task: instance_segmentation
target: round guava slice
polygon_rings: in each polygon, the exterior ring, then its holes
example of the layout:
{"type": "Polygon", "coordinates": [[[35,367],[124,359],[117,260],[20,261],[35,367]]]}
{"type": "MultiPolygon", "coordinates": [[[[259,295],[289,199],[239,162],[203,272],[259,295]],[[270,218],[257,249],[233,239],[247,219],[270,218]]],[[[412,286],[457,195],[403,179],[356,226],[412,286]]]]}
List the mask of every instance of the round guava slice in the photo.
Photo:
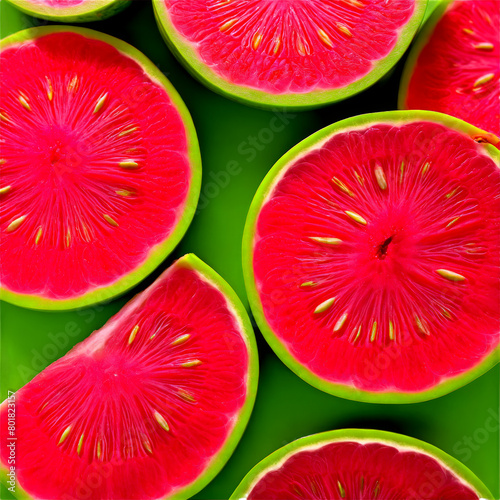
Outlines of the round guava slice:
{"type": "Polygon", "coordinates": [[[500,12],[498,0],[447,0],[439,5],[419,35],[407,61],[400,86],[399,105],[400,109],[423,109],[446,113],[464,120],[495,135],[500,135],[500,108],[499,104],[500,90],[500,12]]]}
{"type": "Polygon", "coordinates": [[[23,30],[2,41],[0,56],[1,96],[0,111],[1,142],[0,219],[0,298],[22,306],[43,309],[63,309],[79,307],[116,296],[135,285],[167,256],[184,234],[194,214],[200,188],[201,170],[197,138],[189,113],[173,87],[145,56],[124,42],[91,30],[59,26],[23,30]]]}
{"type": "Polygon", "coordinates": [[[254,316],[265,338],[283,362],[310,384],[329,393],[361,401],[399,403],[425,400],[450,392],[485,372],[499,360],[500,278],[500,154],[494,146],[483,143],[485,132],[447,115],[424,111],[398,111],[355,116],[323,129],[297,145],[276,163],[259,188],[249,211],[244,234],[243,257],[246,287],[254,316]]]}
{"type": "Polygon", "coordinates": [[[344,99],[363,90],[381,78],[398,60],[409,45],[423,18],[427,0],[394,0],[388,3],[384,0],[232,0],[153,0],[155,12],[161,32],[172,51],[193,75],[213,90],[233,99],[262,107],[282,107],[299,108],[314,107],[344,99]]]}
{"type": "Polygon", "coordinates": [[[317,434],[296,440],[274,452],[254,467],[243,480],[231,497],[231,500],[362,500],[468,500],[493,499],[492,495],[480,480],[467,468],[453,457],[426,443],[403,435],[375,430],[346,429],[317,434]]]}
{"type": "Polygon", "coordinates": [[[197,492],[217,474],[231,454],[244,431],[255,399],[258,373],[257,352],[251,324],[243,306],[228,284],[210,268],[193,255],[187,255],[175,262],[148,288],[133,299],[103,327],[47,368],[2,404],[0,418],[2,431],[1,454],[2,467],[8,470],[12,443],[15,449],[15,473],[18,485],[33,498],[56,500],[102,500],[186,498],[197,492]]]}
{"type": "Polygon", "coordinates": [[[49,20],[63,22],[85,22],[96,21],[108,18],[121,11],[131,3],[131,0],[7,0],[17,8],[23,12],[33,16],[49,20]]]}

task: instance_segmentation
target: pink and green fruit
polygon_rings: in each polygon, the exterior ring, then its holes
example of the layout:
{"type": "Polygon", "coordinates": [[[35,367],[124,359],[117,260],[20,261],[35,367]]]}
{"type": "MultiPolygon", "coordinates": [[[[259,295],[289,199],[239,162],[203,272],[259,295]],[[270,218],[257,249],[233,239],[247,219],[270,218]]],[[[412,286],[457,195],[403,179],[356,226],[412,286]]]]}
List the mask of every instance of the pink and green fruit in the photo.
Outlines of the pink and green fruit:
{"type": "Polygon", "coordinates": [[[2,40],[0,56],[1,89],[0,122],[2,136],[0,200],[1,298],[21,306],[43,309],[65,309],[83,306],[113,297],[131,288],[160,264],[183,236],[193,216],[200,189],[201,169],[197,138],[189,113],[173,87],[145,56],[124,42],[91,30],[61,26],[51,26],[22,31],[2,40]]]}
{"type": "Polygon", "coordinates": [[[231,2],[216,0],[154,0],[156,18],[165,40],[173,52],[192,74],[211,89],[233,99],[256,106],[302,108],[315,107],[341,100],[360,92],[380,79],[400,58],[416,33],[423,18],[426,7],[426,0],[342,0],[236,0],[231,2]]]}
{"type": "Polygon", "coordinates": [[[108,18],[121,11],[130,4],[132,0],[8,0],[20,10],[25,13],[33,16],[49,20],[61,22],[85,22],[96,21],[108,18]]]}
{"type": "Polygon", "coordinates": [[[3,403],[0,412],[0,423],[2,431],[1,460],[4,475],[9,467],[9,435],[16,438],[15,460],[17,487],[32,498],[54,500],[182,499],[195,494],[217,474],[236,447],[248,420],[256,394],[258,367],[256,345],[249,319],[243,306],[228,284],[208,266],[191,254],[176,261],[148,288],[133,299],[103,327],[47,368],[3,403]],[[14,420],[16,429],[9,427],[14,420]]]}
{"type": "Polygon", "coordinates": [[[361,500],[483,500],[494,498],[481,481],[465,466],[439,449],[424,442],[403,435],[373,430],[348,429],[318,434],[299,439],[274,452],[254,467],[243,480],[231,497],[231,500],[361,500]]]}
{"type": "Polygon", "coordinates": [[[494,146],[482,142],[487,133],[455,118],[431,111],[397,111],[356,116],[327,127],[300,143],[277,162],[258,189],[248,214],[243,243],[243,262],[247,291],[254,316],[265,338],[285,364],[311,385],[330,393],[355,400],[385,403],[401,403],[427,400],[447,393],[473,380],[499,361],[500,219],[500,154],[494,146]]]}
{"type": "Polygon", "coordinates": [[[439,5],[419,35],[406,64],[400,88],[399,105],[400,109],[424,109],[446,113],[464,120],[495,135],[500,135],[500,12],[498,0],[446,0],[439,5]]]}

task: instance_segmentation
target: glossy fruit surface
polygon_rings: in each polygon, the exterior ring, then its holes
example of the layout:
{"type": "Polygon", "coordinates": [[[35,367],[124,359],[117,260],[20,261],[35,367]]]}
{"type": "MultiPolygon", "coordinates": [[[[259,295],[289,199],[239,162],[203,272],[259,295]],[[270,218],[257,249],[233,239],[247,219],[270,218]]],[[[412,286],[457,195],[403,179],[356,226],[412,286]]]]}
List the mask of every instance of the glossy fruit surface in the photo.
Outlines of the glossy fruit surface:
{"type": "Polygon", "coordinates": [[[498,361],[499,329],[499,307],[500,203],[497,195],[500,187],[499,153],[493,146],[477,143],[485,132],[446,115],[415,111],[363,115],[341,121],[310,136],[280,159],[261,184],[250,209],[244,234],[243,261],[249,300],[259,328],[280,358],[303,379],[326,392],[358,400],[377,402],[410,402],[429,399],[446,393],[476,378],[498,361]]]}
{"type": "Polygon", "coordinates": [[[258,373],[256,346],[248,316],[234,292],[214,271],[192,254],[175,261],[149,288],[139,294],[102,327],[16,392],[14,403],[3,401],[0,414],[2,432],[1,459],[4,470],[9,468],[11,436],[16,437],[16,475],[18,486],[33,498],[54,500],[77,499],[114,500],[133,499],[187,498],[207,484],[220,470],[233,451],[245,428],[255,399],[258,373]],[[16,429],[9,430],[13,410],[16,429]]]}
{"type": "Polygon", "coordinates": [[[400,88],[399,105],[400,109],[424,109],[446,113],[464,120],[495,135],[500,135],[500,10],[497,0],[447,0],[439,5],[419,35],[406,64],[400,88]]]}
{"type": "Polygon", "coordinates": [[[276,451],[255,466],[243,480],[230,500],[300,500],[306,498],[312,500],[322,500],[326,498],[333,500],[374,500],[468,500],[491,499],[492,495],[475,475],[457,460],[427,443],[402,435],[380,431],[360,429],[348,429],[318,434],[299,439],[276,451]]]}
{"type": "Polygon", "coordinates": [[[22,31],[1,41],[1,86],[2,172],[0,191],[2,205],[0,213],[1,298],[22,306],[44,309],[75,308],[108,299],[134,286],[166,257],[182,237],[193,217],[200,187],[201,168],[197,139],[189,113],[173,87],[145,56],[124,42],[91,30],[54,26],[22,31]]]}
{"type": "Polygon", "coordinates": [[[372,85],[394,65],[409,45],[419,26],[426,8],[426,0],[398,0],[388,3],[383,0],[238,0],[230,2],[221,2],[217,0],[154,0],[155,13],[160,28],[169,47],[190,72],[213,90],[233,99],[258,106],[303,108],[319,106],[344,99],[372,85]]]}

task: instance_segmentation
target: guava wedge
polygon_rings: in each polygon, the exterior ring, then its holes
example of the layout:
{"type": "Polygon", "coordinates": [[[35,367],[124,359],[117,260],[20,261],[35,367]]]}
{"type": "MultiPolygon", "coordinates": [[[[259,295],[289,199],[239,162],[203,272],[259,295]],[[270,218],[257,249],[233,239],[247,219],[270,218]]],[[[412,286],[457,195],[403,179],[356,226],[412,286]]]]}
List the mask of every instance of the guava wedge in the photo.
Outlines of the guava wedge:
{"type": "Polygon", "coordinates": [[[420,33],[411,51],[405,66],[401,83],[399,97],[399,109],[424,109],[446,113],[464,120],[495,135],[500,135],[500,8],[497,0],[444,0],[436,9],[420,33]]]}
{"type": "Polygon", "coordinates": [[[256,346],[250,322],[243,305],[226,282],[191,253],[176,261],[148,288],[133,299],[100,329],[42,372],[3,403],[0,411],[2,468],[8,471],[12,442],[15,449],[15,468],[18,487],[34,498],[56,500],[133,500],[186,498],[197,492],[217,474],[233,451],[243,432],[251,412],[256,393],[258,370],[256,346]]]}
{"type": "Polygon", "coordinates": [[[32,16],[49,20],[61,22],[86,22],[103,20],[112,16],[120,12],[131,3],[132,0],[7,0],[17,8],[23,12],[32,16]]]}
{"type": "Polygon", "coordinates": [[[257,191],[248,214],[243,241],[243,261],[246,286],[252,311],[264,336],[281,360],[303,379],[323,391],[351,399],[384,403],[404,403],[431,399],[458,388],[491,368],[499,360],[500,278],[500,154],[492,144],[483,143],[486,132],[447,115],[423,111],[398,111],[362,115],[344,120],[315,133],[284,155],[271,170],[257,191]]]}
{"type": "Polygon", "coordinates": [[[211,89],[228,97],[245,103],[262,107],[311,108],[341,100],[360,92],[380,79],[400,58],[410,43],[424,16],[427,0],[343,0],[234,0],[230,2],[221,0],[153,0],[157,21],[168,46],[192,74],[211,89]]]}
{"type": "Polygon", "coordinates": [[[201,183],[201,163],[195,130],[188,111],[173,87],[145,56],[124,42],[92,30],[62,26],[50,26],[22,31],[2,40],[0,48],[0,123],[2,139],[0,158],[2,174],[0,181],[0,298],[21,306],[42,309],[70,309],[109,299],[131,288],[154,269],[172,250],[184,234],[194,214],[201,183]]]}
{"type": "Polygon", "coordinates": [[[481,481],[467,468],[454,458],[437,448],[419,440],[395,433],[361,429],[345,429],[317,434],[299,439],[277,450],[254,467],[243,480],[231,497],[231,500],[363,500],[468,500],[493,499],[492,495],[481,481]]]}

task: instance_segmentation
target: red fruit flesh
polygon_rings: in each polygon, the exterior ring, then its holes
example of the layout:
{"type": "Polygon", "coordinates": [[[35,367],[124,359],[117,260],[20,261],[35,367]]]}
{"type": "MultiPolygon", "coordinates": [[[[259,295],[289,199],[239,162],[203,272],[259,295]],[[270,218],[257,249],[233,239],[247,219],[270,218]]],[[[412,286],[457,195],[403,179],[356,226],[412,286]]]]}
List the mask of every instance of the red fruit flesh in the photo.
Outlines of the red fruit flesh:
{"type": "MultiPolygon", "coordinates": [[[[191,483],[206,471],[234,429],[248,395],[249,349],[242,334],[242,328],[223,294],[195,270],[177,262],[148,289],[133,300],[102,328],[44,371],[16,393],[15,412],[16,458],[16,475],[20,485],[35,498],[52,499],[156,499],[168,497],[191,483]]],[[[7,410],[4,404],[0,416],[3,436],[7,436],[7,410]]],[[[2,463],[6,467],[9,453],[6,440],[2,439],[2,463]]]]}
{"type": "Polygon", "coordinates": [[[275,94],[304,92],[344,87],[369,73],[375,63],[389,54],[396,43],[400,32],[411,17],[415,8],[415,0],[395,0],[389,3],[371,0],[241,0],[234,2],[215,0],[176,1],[164,0],[173,24],[180,34],[194,46],[202,61],[218,75],[232,83],[262,90],[275,94]]]}
{"type": "Polygon", "coordinates": [[[253,241],[253,265],[256,287],[268,325],[295,360],[323,380],[366,391],[407,393],[423,391],[472,369],[498,346],[500,233],[500,169],[478,144],[465,135],[437,123],[418,121],[400,125],[377,123],[354,130],[340,131],[284,168],[260,209],[253,241]]]}
{"type": "Polygon", "coordinates": [[[192,172],[189,159],[185,124],[165,89],[146,74],[144,68],[109,44],[71,32],[58,32],[6,48],[1,54],[1,89],[2,163],[0,227],[1,231],[0,252],[3,257],[0,276],[3,287],[16,293],[39,295],[53,299],[76,297],[94,289],[110,285],[145,262],[153,249],[168,238],[175,228],[185,208],[192,172]]]}
{"type": "Polygon", "coordinates": [[[248,495],[248,500],[300,500],[304,499],[317,500],[363,500],[475,500],[479,498],[472,489],[464,484],[449,470],[431,456],[415,451],[378,443],[345,442],[327,444],[316,449],[300,451],[290,457],[276,469],[270,471],[257,482],[248,495]]]}
{"type": "Polygon", "coordinates": [[[453,2],[436,25],[415,61],[403,105],[407,109],[423,109],[437,111],[453,115],[494,134],[500,135],[500,12],[498,0],[480,0],[468,1],[458,0],[453,2]]]}

